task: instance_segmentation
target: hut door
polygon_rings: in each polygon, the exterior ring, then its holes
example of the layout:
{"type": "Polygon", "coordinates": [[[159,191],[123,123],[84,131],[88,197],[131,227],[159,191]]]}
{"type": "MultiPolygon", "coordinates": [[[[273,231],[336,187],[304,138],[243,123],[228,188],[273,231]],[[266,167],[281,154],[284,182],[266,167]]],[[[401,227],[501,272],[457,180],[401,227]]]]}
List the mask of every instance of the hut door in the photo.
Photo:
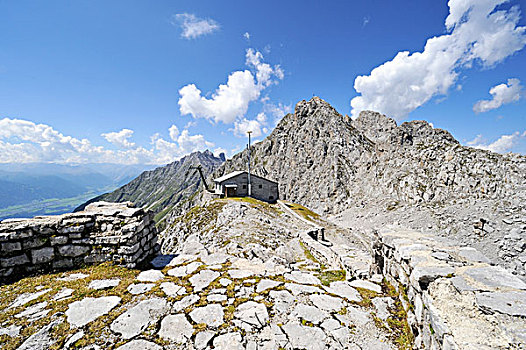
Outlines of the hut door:
{"type": "Polygon", "coordinates": [[[227,193],[226,194],[227,197],[235,197],[237,193],[236,188],[232,187],[227,187],[226,190],[227,193]]]}

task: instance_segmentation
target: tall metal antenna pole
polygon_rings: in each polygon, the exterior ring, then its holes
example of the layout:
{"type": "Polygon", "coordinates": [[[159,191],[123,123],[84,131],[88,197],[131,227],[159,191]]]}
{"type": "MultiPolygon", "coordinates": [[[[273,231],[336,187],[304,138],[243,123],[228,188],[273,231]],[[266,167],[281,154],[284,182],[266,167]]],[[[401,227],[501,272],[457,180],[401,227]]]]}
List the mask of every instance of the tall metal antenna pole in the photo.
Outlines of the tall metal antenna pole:
{"type": "Polygon", "coordinates": [[[251,153],[251,135],[252,131],[247,131],[248,137],[248,196],[252,196],[251,185],[250,164],[251,163],[250,159],[251,153]]]}

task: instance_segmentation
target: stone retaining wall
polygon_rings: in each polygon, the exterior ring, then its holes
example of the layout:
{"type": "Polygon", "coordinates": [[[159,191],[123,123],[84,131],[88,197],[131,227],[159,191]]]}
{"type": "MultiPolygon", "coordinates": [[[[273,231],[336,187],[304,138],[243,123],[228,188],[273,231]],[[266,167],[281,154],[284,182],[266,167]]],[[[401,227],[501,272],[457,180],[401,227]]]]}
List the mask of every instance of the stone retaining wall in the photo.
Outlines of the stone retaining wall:
{"type": "Polygon", "coordinates": [[[56,216],[41,216],[30,219],[11,219],[0,222],[0,284],[30,273],[73,268],[81,265],[109,261],[131,268],[158,251],[157,234],[152,212],[134,207],[132,203],[118,203],[96,202],[87,206],[84,211],[56,216]]]}
{"type": "Polygon", "coordinates": [[[402,301],[408,313],[408,321],[416,337],[415,344],[417,348],[429,349],[526,349],[526,284],[503,268],[492,265],[488,259],[475,249],[468,247],[460,247],[456,244],[442,238],[412,231],[405,231],[398,228],[389,228],[378,232],[373,249],[375,259],[378,269],[390,283],[399,289],[402,301]]]}

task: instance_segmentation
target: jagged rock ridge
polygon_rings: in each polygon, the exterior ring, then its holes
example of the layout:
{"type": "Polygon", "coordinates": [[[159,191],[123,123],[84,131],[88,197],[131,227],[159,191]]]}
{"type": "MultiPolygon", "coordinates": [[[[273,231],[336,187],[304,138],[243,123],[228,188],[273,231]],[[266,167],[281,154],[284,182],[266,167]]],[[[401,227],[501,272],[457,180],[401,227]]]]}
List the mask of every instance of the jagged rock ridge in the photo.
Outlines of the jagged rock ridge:
{"type": "MultiPolygon", "coordinates": [[[[398,126],[394,120],[375,112],[365,111],[354,121],[340,114],[329,104],[315,96],[309,101],[302,101],[297,104],[294,114],[287,114],[270,135],[252,148],[253,172],[280,182],[280,196],[308,206],[320,212],[338,212],[353,204],[371,200],[393,200],[411,203],[449,201],[477,198],[501,199],[517,203],[525,197],[526,181],[526,157],[513,154],[503,155],[463,146],[447,131],[434,128],[425,121],[406,122],[398,126]]],[[[245,150],[228,161],[213,174],[218,175],[246,167],[247,151],[245,150]]]]}

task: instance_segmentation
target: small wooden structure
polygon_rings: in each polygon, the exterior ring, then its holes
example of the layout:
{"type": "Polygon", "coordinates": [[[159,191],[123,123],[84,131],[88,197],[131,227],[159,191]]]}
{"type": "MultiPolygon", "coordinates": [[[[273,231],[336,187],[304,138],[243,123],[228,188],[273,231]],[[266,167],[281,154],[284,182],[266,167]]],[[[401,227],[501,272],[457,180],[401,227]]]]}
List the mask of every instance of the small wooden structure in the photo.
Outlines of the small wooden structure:
{"type": "Polygon", "coordinates": [[[249,196],[262,201],[271,202],[276,202],[279,198],[278,183],[250,173],[250,181],[251,191],[249,191],[249,179],[247,171],[235,171],[215,179],[214,180],[215,186],[214,193],[222,197],[242,197],[249,196]]]}

